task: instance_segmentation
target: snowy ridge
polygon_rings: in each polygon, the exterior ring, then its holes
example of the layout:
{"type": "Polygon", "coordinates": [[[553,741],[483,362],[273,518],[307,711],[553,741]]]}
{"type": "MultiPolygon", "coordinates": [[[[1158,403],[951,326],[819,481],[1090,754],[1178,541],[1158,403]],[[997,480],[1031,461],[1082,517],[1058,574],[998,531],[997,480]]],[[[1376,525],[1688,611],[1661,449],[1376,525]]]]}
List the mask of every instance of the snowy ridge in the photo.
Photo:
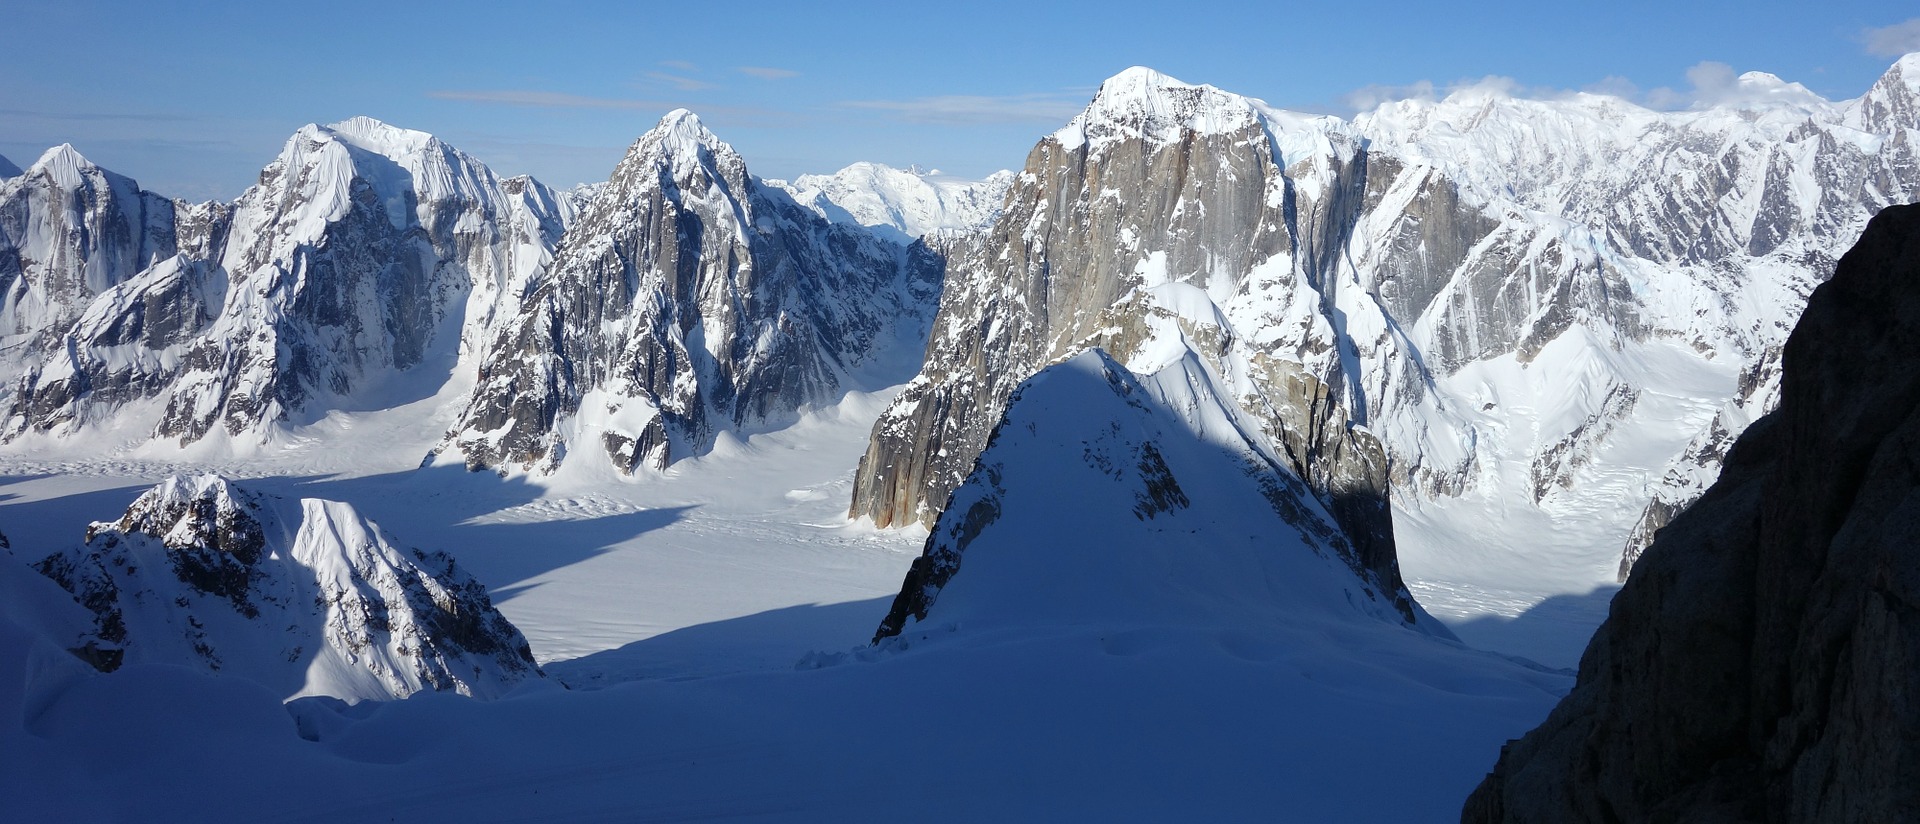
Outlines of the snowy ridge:
{"type": "Polygon", "coordinates": [[[913,349],[938,288],[941,262],[924,251],[903,250],[857,228],[832,224],[750,176],[743,159],[686,110],[675,110],[638,139],[570,229],[543,276],[530,284],[519,313],[490,339],[481,378],[442,449],[474,467],[551,472],[571,454],[602,454],[622,473],[705,453],[721,430],[762,428],[788,421],[809,405],[824,404],[850,388],[874,388],[872,370],[898,349],[913,349]]]}
{"type": "Polygon", "coordinates": [[[1148,68],[1135,66],[1105,80],[1086,110],[1053,135],[1053,140],[1069,150],[1092,144],[1096,156],[1102,144],[1128,139],[1141,139],[1158,143],[1174,142],[1187,133],[1202,135],[1233,133],[1261,122],[1262,103],[1206,85],[1189,85],[1148,68]]]}
{"type": "Polygon", "coordinates": [[[485,587],[466,574],[446,554],[399,549],[385,533],[345,503],[312,499],[290,502],[241,490],[218,476],[172,477],[141,496],[120,520],[93,524],[84,544],[36,561],[35,566],[93,613],[92,641],[106,651],[105,670],[133,663],[170,663],[249,678],[288,698],[321,695],[352,701],[399,698],[423,690],[450,691],[478,697],[499,697],[524,679],[541,677],[523,636],[492,607],[485,587]]]}
{"type": "Polygon", "coordinates": [[[1255,629],[1300,614],[1346,615],[1415,625],[1427,632],[1450,638],[1444,627],[1417,612],[1391,560],[1372,568],[1309,488],[1270,454],[1253,422],[1229,399],[1202,358],[1190,350],[1141,379],[1104,352],[1094,348],[1042,370],[1017,389],[970,477],[953,494],[880,631],[880,638],[917,629],[908,620],[981,626],[1039,623],[1126,625],[1208,624],[1255,629]]]}
{"type": "Polygon", "coordinates": [[[479,342],[501,317],[513,314],[530,278],[546,264],[573,211],[570,202],[528,178],[501,181],[482,164],[431,136],[361,117],[330,126],[308,125],[296,132],[257,183],[229,207],[203,206],[181,212],[200,238],[143,266],[123,266],[119,289],[102,289],[61,348],[30,368],[7,425],[7,436],[66,436],[90,426],[152,433],[151,437],[189,445],[215,433],[245,445],[272,440],[281,427],[311,422],[333,408],[382,408],[431,395],[447,381],[471,381],[479,342]]]}
{"type": "Polygon", "coordinates": [[[0,361],[16,370],[47,354],[96,296],[148,266],[174,254],[179,246],[205,242],[206,227],[176,226],[190,207],[140,189],[137,182],[94,165],[68,144],[49,149],[27,170],[0,176],[0,361]]]}
{"type": "Polygon", "coordinates": [[[880,164],[863,162],[850,165],[831,175],[803,175],[791,181],[769,179],[761,182],[787,191],[795,201],[830,221],[860,225],[885,238],[905,243],[935,232],[962,233],[979,229],[996,217],[1014,177],[1011,171],[999,171],[980,181],[954,179],[936,172],[896,169],[880,164]]]}

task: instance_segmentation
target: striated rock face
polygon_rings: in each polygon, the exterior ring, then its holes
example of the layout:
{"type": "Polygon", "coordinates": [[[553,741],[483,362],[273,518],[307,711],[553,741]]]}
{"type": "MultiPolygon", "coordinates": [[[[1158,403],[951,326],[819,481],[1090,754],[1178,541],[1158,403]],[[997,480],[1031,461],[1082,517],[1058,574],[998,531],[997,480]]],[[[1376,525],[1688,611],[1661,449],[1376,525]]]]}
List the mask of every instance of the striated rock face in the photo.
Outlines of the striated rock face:
{"type": "Polygon", "coordinates": [[[1157,371],[1140,378],[1097,347],[1041,370],[1017,390],[965,483],[956,489],[876,634],[875,642],[930,622],[977,624],[1213,624],[1244,626],[1298,611],[1364,615],[1446,634],[1436,623],[1420,614],[1403,586],[1392,553],[1371,557],[1292,471],[1218,384],[1219,378],[1201,356],[1171,340],[1157,371]]]}
{"type": "Polygon", "coordinates": [[[236,203],[183,209],[177,222],[182,240],[143,265],[124,265],[121,279],[97,291],[54,352],[30,368],[11,412],[7,433],[64,432],[123,414],[144,415],[155,436],[190,443],[215,432],[258,437],[271,424],[315,418],[326,409],[401,402],[432,394],[498,317],[515,313],[524,284],[547,260],[571,213],[570,203],[528,178],[501,181],[486,167],[429,135],[359,118],[328,126],[305,126],[289,140],[281,155],[236,203]]]}
{"type": "Polygon", "coordinates": [[[30,169],[0,168],[0,336],[8,363],[25,363],[49,353],[95,297],[151,265],[174,255],[183,246],[193,247],[216,243],[222,228],[221,215],[211,206],[189,206],[141,189],[135,181],[93,165],[67,144],[47,151],[30,169]]]}
{"type": "MultiPolygon", "coordinates": [[[[955,249],[922,372],[877,423],[855,483],[850,513],[882,524],[934,523],[1020,381],[1046,365],[1098,345],[1131,368],[1142,326],[1157,316],[1182,317],[1203,356],[1351,535],[1386,534],[1384,504],[1468,495],[1555,511],[1580,508],[1597,483],[1619,484],[1618,451],[1681,450],[1785,335],[1808,294],[1874,210],[1920,193],[1908,148],[1920,127],[1890,115],[1915,96],[1910,57],[1859,100],[1833,104],[1767,75],[1742,77],[1758,101],[1697,112],[1658,113],[1604,95],[1538,102],[1483,89],[1386,105],[1351,122],[1279,112],[1251,99],[1134,68],[1108,81],[1082,115],[1035,147],[992,226],[955,249]]],[[[1606,487],[1609,496],[1647,493],[1606,487]]],[[[1745,420],[1724,418],[1731,435],[1745,420]]]]}
{"type": "Polygon", "coordinates": [[[1754,423],[1733,445],[1718,481],[1661,531],[1639,561],[1581,662],[1578,685],[1537,730],[1504,748],[1497,766],[1465,806],[1464,821],[1894,821],[1920,818],[1920,787],[1912,779],[1920,753],[1920,693],[1913,689],[1920,638],[1912,604],[1920,603],[1920,556],[1914,552],[1915,502],[1920,496],[1920,290],[1920,206],[1899,206],[1881,213],[1813,298],[1782,351],[1778,410],[1754,423]]]}
{"type": "Polygon", "coordinates": [[[836,397],[894,340],[918,341],[940,285],[942,261],[922,247],[904,250],[855,227],[833,224],[751,177],[741,157],[686,111],[680,109],[638,140],[569,231],[547,272],[530,286],[519,312],[490,339],[476,389],[447,441],[471,466],[549,471],[575,452],[603,455],[623,472],[704,452],[722,428],[750,428],[791,418],[798,409],[836,397]]]}
{"type": "Polygon", "coordinates": [[[503,694],[524,679],[542,677],[524,638],[491,604],[486,590],[444,553],[399,549],[381,529],[345,504],[314,499],[291,502],[242,490],[216,476],[175,477],[142,495],[119,521],[94,523],[83,545],[42,558],[34,567],[72,594],[94,617],[95,627],[85,647],[103,670],[134,662],[168,662],[252,678],[291,697],[325,695],[351,700],[401,698],[424,689],[487,697],[503,694]]]}

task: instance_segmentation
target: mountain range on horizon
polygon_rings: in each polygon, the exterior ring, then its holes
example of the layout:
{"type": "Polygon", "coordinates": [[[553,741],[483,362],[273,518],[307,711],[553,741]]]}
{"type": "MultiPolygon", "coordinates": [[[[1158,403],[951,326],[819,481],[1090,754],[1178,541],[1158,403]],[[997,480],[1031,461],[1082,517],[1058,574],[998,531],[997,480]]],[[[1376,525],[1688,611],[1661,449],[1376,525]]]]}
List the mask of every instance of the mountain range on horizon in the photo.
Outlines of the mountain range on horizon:
{"type": "MultiPolygon", "coordinates": [[[[832,174],[767,180],[693,111],[675,108],[634,141],[606,180],[565,189],[495,171],[437,137],[365,117],[299,127],[238,199],[196,204],[169,198],[58,145],[22,169],[0,157],[0,457],[25,479],[6,514],[45,514],[0,538],[2,744],[33,756],[0,780],[31,809],[108,816],[152,804],[238,818],[271,802],[327,818],[327,811],[552,816],[635,795],[673,815],[803,810],[863,819],[921,804],[991,818],[994,785],[1029,800],[1086,796],[1086,812],[1161,817],[1258,805],[1280,763],[1314,818],[1399,780],[1377,807],[1406,819],[1451,803],[1490,764],[1468,817],[1502,821],[1540,810],[1605,821],[1618,810],[1848,809],[1845,756],[1882,717],[1905,723],[1902,546],[1909,289],[1920,197],[1920,52],[1899,58],[1861,97],[1835,102],[1758,71],[1713,106],[1662,112],[1602,93],[1531,99],[1485,86],[1383,104],[1351,118],[1301,113],[1138,66],[1117,73],[1014,168],[975,181],[860,162],[832,174]],[[222,758],[274,766],[217,799],[161,797],[157,788],[222,758]],[[905,729],[927,776],[873,785],[871,764],[905,729]],[[1509,622],[1548,652],[1490,642],[1509,622]],[[1559,626],[1550,601],[1564,595],[1589,609],[1559,626]],[[675,614],[675,589],[718,607],[675,614]],[[1699,721],[1714,752],[1674,731],[1699,721]],[[1128,787],[1135,762],[1164,774],[1128,787]],[[703,670],[709,648],[740,659],[703,670]]],[[[1906,804],[1898,768],[1870,767],[1876,793],[1906,804]]]]}
{"type": "Polygon", "coordinates": [[[1768,74],[1743,74],[1738,102],[1693,112],[1655,112],[1603,94],[1537,101],[1471,88],[1439,100],[1391,101],[1350,121],[1274,110],[1259,101],[1135,67],[1107,81],[1082,116],[1038,144],[1023,170],[967,184],[860,163],[833,176],[763,182],[691,113],[674,111],[638,140],[608,182],[559,192],[528,178],[503,178],[437,138],[363,118],[300,129],[252,188],[232,203],[185,204],[152,194],[62,145],[0,184],[0,310],[6,359],[22,378],[5,388],[5,439],[24,446],[82,438],[144,453],[248,451],[329,414],[429,401],[449,432],[427,460],[537,473],[597,452],[625,472],[703,453],[718,432],[766,430],[842,393],[916,378],[879,423],[855,487],[852,512],[882,525],[931,520],[973,460],[1013,385],[1046,364],[1099,345],[1140,371],[1165,358],[1128,361],[1152,338],[1196,350],[1349,529],[1389,539],[1386,503],[1446,520],[1512,503],[1618,534],[1622,576],[1649,535],[1717,473],[1717,447],[1771,405],[1771,358],[1813,286],[1878,207],[1915,197],[1920,56],[1908,55],[1860,98],[1833,104],[1768,74]],[[1640,502],[1632,525],[1583,503],[1598,491],[1640,502]]]}

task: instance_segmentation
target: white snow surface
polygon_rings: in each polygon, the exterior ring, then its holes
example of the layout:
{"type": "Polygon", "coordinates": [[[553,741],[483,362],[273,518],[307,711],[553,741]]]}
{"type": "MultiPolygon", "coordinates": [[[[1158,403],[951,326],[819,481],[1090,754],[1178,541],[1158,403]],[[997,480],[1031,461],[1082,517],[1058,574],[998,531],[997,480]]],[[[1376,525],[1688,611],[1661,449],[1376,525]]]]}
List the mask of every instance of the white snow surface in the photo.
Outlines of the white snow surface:
{"type": "MultiPolygon", "coordinates": [[[[339,820],[431,816],[476,821],[759,817],[780,820],[863,820],[902,814],[928,820],[1302,816],[1314,820],[1440,820],[1451,816],[1505,741],[1532,726],[1570,685],[1570,678],[1399,626],[1309,582],[1352,574],[1301,546],[1272,545],[1275,573],[1307,579],[1234,582],[1250,593],[1267,585],[1293,594],[1278,606],[1230,597],[1188,621],[1176,600],[1132,610],[1123,596],[1082,620],[995,620],[980,600],[956,588],[951,605],[964,622],[937,620],[878,649],[865,646],[925,532],[875,530],[844,520],[852,466],[888,393],[852,396],[777,432],[721,440],[713,451],[657,474],[625,477],[587,463],[542,479],[409,466],[439,435],[433,413],[340,413],[248,461],[187,466],[146,462],[106,449],[9,457],[0,522],[18,548],[74,541],[86,520],[119,510],[154,476],[191,467],[252,475],[245,487],[344,502],[410,543],[448,551],[493,590],[495,604],[525,633],[551,678],[486,703],[435,692],[354,707],[282,695],[244,679],[137,661],[108,676],[76,669],[56,624],[0,612],[0,710],[27,720],[0,725],[0,749],[23,756],[0,779],[11,809],[29,817],[339,820]],[[874,765],[897,757],[939,767],[875,782],[874,765]],[[259,765],[243,783],[222,779],[234,764],[259,765]]],[[[1229,532],[1238,521],[1205,517],[1158,525],[1229,532]]],[[[1225,437],[1230,421],[1202,414],[1187,424],[1225,437]]],[[[1232,568],[1199,566],[1181,580],[1209,582],[1232,568]]],[[[1177,552],[1141,555],[1149,564],[1184,563],[1177,552]]],[[[0,585],[44,588],[10,569],[0,585]]],[[[1106,580],[1117,585],[1144,569],[1134,565],[1106,580]]],[[[983,564],[978,591],[999,577],[983,564]]],[[[1225,498],[1196,513],[1229,512],[1225,498]]]]}
{"type": "Polygon", "coordinates": [[[903,244],[932,233],[973,231],[990,223],[998,214],[1015,175],[1004,169],[978,181],[917,169],[902,170],[876,163],[858,162],[829,175],[802,175],[791,181],[766,179],[761,182],[787,191],[795,201],[833,222],[858,224],[884,238],[903,244]]]}

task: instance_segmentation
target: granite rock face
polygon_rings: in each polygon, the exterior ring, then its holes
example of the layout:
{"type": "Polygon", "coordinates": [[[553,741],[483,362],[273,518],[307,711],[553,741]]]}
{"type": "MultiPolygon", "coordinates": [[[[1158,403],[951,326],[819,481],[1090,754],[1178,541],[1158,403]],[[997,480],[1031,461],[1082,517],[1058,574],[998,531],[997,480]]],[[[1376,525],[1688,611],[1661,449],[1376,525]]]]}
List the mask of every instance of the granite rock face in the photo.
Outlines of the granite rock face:
{"type": "MultiPolygon", "coordinates": [[[[1755,102],[1684,113],[1659,113],[1596,94],[1546,102],[1470,88],[1442,100],[1396,101],[1351,121],[1281,112],[1255,100],[1134,68],[1108,81],[1080,117],[1033,148],[996,221],[955,248],[922,371],[877,423],[856,479],[849,512],[878,524],[933,523],[979,453],[1015,385],[1045,366],[1097,345],[1131,368],[1147,326],[1173,317],[1350,534],[1390,534],[1384,506],[1457,496],[1522,497],[1549,513],[1573,507],[1617,466],[1617,444],[1658,442],[1707,478],[1718,470],[1708,425],[1716,405],[1765,406],[1764,393],[1736,402],[1734,384],[1777,351],[1806,297],[1875,210],[1920,194],[1910,149],[1920,125],[1900,119],[1920,77],[1920,57],[1903,59],[1863,98],[1834,104],[1765,74],[1739,79],[1755,102]],[[1708,379],[1669,385],[1674,363],[1708,379]],[[1664,399],[1708,393],[1678,413],[1664,399]],[[1703,447],[1680,456],[1696,433],[1703,447]]],[[[1718,422],[1733,437],[1757,410],[1718,422]]]]}
{"type": "Polygon", "coordinates": [[[1899,206],[1881,212],[1813,298],[1781,353],[1779,408],[1752,425],[1728,453],[1719,479],[1654,538],[1582,659],[1577,686],[1538,729],[1508,746],[1463,813],[1464,821],[1893,821],[1920,818],[1920,690],[1914,689],[1920,652],[1920,558],[1913,539],[1920,527],[1920,206],[1899,206]]]}
{"type": "Polygon", "coordinates": [[[741,157],[688,111],[679,109],[638,140],[570,229],[547,271],[530,285],[520,310],[488,343],[477,386],[446,442],[471,467],[549,471],[580,450],[601,455],[624,473],[705,452],[721,429],[774,425],[862,383],[862,370],[900,338],[915,346],[939,291],[945,261],[921,244],[904,247],[879,240],[859,227],[832,223],[750,176],[741,157]]]}

